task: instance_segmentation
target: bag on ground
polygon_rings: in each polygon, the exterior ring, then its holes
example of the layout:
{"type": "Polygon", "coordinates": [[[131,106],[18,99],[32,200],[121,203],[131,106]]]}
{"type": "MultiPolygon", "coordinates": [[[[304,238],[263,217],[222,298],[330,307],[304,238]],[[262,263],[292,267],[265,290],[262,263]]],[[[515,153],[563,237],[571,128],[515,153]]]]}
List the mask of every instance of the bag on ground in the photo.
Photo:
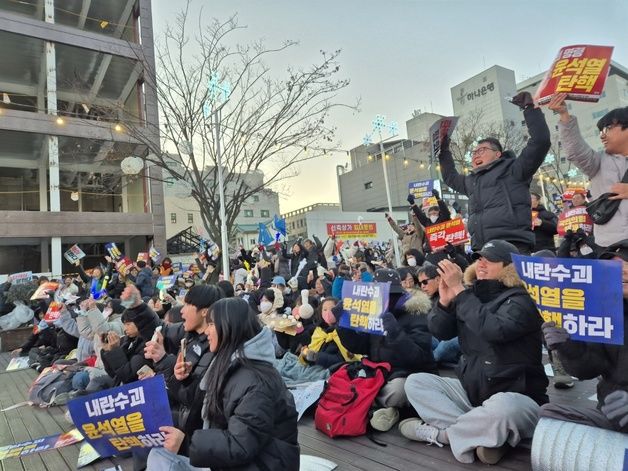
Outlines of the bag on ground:
{"type": "Polygon", "coordinates": [[[378,393],[385,383],[391,368],[390,363],[375,363],[365,358],[360,361],[344,364],[330,376],[328,380],[315,412],[315,427],[330,437],[343,436],[357,436],[366,434],[370,409],[378,393]]]}

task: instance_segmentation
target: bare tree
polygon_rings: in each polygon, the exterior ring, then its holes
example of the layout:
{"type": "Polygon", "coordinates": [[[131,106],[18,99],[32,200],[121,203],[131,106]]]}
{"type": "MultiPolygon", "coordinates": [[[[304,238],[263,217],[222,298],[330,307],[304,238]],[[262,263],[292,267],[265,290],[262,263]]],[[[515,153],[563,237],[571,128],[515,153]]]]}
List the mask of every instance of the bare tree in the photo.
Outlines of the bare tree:
{"type": "Polygon", "coordinates": [[[460,120],[455,129],[452,138],[452,155],[456,164],[463,168],[470,166],[470,154],[474,146],[480,138],[493,137],[498,139],[501,143],[504,149],[513,150],[516,154],[524,147],[526,139],[522,129],[513,122],[486,122],[483,109],[478,109],[472,111],[460,120]]]}
{"type": "Polygon", "coordinates": [[[189,2],[157,44],[155,91],[159,100],[161,129],[149,129],[135,117],[126,115],[125,121],[127,130],[131,136],[146,146],[145,163],[162,168],[163,178],[172,178],[189,191],[190,196],[198,203],[203,224],[211,238],[219,244],[220,237],[217,139],[220,139],[222,167],[226,199],[226,226],[231,234],[236,219],[247,199],[273,185],[277,185],[298,174],[298,164],[328,153],[337,147],[334,125],[330,124],[332,112],[339,108],[357,110],[358,103],[350,105],[341,102],[339,96],[349,84],[349,79],[339,78],[339,51],[328,53],[321,51],[321,61],[305,69],[289,68],[283,78],[274,78],[264,60],[297,46],[295,41],[286,41],[275,48],[268,48],[262,42],[234,46],[234,33],[242,28],[234,17],[222,22],[215,19],[208,24],[200,14],[196,33],[190,33],[191,11],[189,2]],[[230,83],[230,92],[223,102],[207,88],[210,80],[215,84],[230,83]],[[213,118],[220,114],[219,133],[213,118]]]}

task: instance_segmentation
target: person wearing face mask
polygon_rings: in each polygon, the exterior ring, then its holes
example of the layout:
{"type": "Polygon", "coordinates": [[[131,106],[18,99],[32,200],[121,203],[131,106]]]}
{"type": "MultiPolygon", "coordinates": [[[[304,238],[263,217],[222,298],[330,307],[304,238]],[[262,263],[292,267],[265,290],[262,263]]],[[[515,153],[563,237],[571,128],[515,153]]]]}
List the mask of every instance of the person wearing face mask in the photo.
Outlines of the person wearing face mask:
{"type": "Polygon", "coordinates": [[[332,310],[338,303],[338,299],[334,298],[326,298],[316,310],[313,321],[315,326],[309,344],[300,350],[300,360],[303,364],[316,365],[326,368],[330,368],[335,365],[348,361],[358,361],[363,357],[360,355],[355,355],[347,350],[343,345],[336,330],[337,320],[332,310]]]}
{"type": "Polygon", "coordinates": [[[169,257],[165,257],[162,262],[160,268],[160,276],[168,276],[172,274],[173,274],[172,262],[170,258],[169,257]]]}
{"type": "Polygon", "coordinates": [[[403,256],[402,265],[410,268],[416,270],[416,268],[422,266],[425,260],[424,254],[415,249],[410,249],[405,252],[403,256]]]}
{"type": "Polygon", "coordinates": [[[437,224],[451,220],[451,214],[445,202],[441,199],[438,191],[435,189],[431,191],[433,196],[437,201],[437,206],[429,207],[426,215],[416,203],[414,195],[410,193],[407,198],[408,203],[409,203],[414,214],[425,228],[437,224]]]}
{"type": "Polygon", "coordinates": [[[139,291],[135,286],[128,286],[121,295],[121,304],[125,309],[121,318],[124,328],[125,337],[121,337],[117,332],[109,331],[103,339],[101,358],[105,369],[116,385],[132,382],[138,379],[137,372],[142,366],[151,364],[144,356],[144,348],[145,342],[151,339],[156,328],[160,323],[158,316],[142,301],[139,291]]]}
{"type": "Polygon", "coordinates": [[[316,326],[314,322],[314,314],[320,303],[318,296],[310,296],[309,290],[305,289],[301,292],[291,313],[298,322],[295,336],[284,332],[275,332],[279,345],[285,350],[297,356],[302,348],[310,343],[313,332],[316,326]]]}

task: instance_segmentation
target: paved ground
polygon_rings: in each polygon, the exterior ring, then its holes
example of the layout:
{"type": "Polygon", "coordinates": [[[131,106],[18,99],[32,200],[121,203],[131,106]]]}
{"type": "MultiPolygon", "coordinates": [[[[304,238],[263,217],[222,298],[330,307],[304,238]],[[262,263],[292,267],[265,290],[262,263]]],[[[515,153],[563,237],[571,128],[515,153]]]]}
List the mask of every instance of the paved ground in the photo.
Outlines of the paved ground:
{"type": "MultiPolygon", "coordinates": [[[[386,447],[378,446],[365,437],[332,440],[314,428],[312,414],[306,414],[299,424],[299,439],[303,453],[322,457],[338,463],[338,470],[349,471],[364,470],[381,471],[422,469],[440,471],[453,471],[469,469],[481,469],[521,471],[530,469],[530,449],[525,447],[514,449],[496,466],[489,466],[478,463],[471,465],[460,464],[453,457],[448,448],[440,448],[410,441],[404,438],[394,429],[388,433],[376,435],[377,440],[387,443],[386,447]]],[[[41,408],[25,406],[10,411],[0,412],[0,446],[71,430],[72,426],[63,417],[64,407],[41,408]]],[[[0,468],[4,471],[59,471],[76,469],[79,448],[78,444],[21,459],[11,458],[0,462],[0,468]]],[[[0,354],[0,409],[26,400],[28,387],[37,374],[33,369],[4,373],[9,358],[7,354],[0,354]]],[[[594,381],[578,382],[573,390],[559,391],[550,386],[549,393],[553,401],[570,403],[593,404],[588,398],[594,393],[594,381]]],[[[80,469],[100,471],[118,464],[125,471],[132,471],[131,459],[111,458],[80,469]]],[[[452,371],[444,371],[448,376],[452,371]]]]}

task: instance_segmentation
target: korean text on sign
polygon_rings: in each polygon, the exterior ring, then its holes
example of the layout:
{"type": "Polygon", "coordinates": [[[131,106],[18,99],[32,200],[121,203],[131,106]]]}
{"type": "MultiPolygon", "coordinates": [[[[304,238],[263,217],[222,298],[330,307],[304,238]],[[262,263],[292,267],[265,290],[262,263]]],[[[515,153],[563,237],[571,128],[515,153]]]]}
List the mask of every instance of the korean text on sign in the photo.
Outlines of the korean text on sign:
{"type": "Polygon", "coordinates": [[[557,227],[557,231],[559,235],[564,236],[569,229],[575,232],[579,229],[582,229],[586,234],[591,234],[593,230],[593,222],[584,205],[564,211],[560,214],[557,227]]]}
{"type": "Polygon", "coordinates": [[[388,309],[388,303],[390,288],[390,283],[348,282],[344,282],[342,289],[342,293],[343,313],[339,322],[339,326],[363,332],[371,333],[381,335],[385,334],[380,316],[388,309]]]}
{"type": "Polygon", "coordinates": [[[562,48],[544,78],[536,94],[539,104],[548,103],[554,93],[567,93],[569,99],[580,101],[590,101],[597,102],[601,96],[610,66],[613,47],[586,45],[577,45],[562,48]]]}
{"type": "Polygon", "coordinates": [[[434,180],[425,180],[423,181],[409,182],[408,185],[409,194],[411,194],[417,199],[427,198],[432,196],[432,191],[435,187],[434,184],[434,180]]]}
{"type": "Polygon", "coordinates": [[[428,242],[433,251],[438,251],[444,249],[448,242],[454,245],[460,245],[466,243],[469,239],[469,235],[461,218],[457,218],[442,223],[433,225],[426,228],[426,235],[428,239],[428,242]]]}
{"type": "Polygon", "coordinates": [[[327,234],[330,236],[334,235],[338,238],[347,239],[359,238],[357,239],[368,238],[374,238],[377,234],[377,225],[373,222],[368,222],[364,223],[327,223],[327,234]]]}
{"type": "Polygon", "coordinates": [[[614,344],[623,344],[624,335],[622,281],[622,265],[618,261],[530,257],[513,254],[513,262],[520,277],[524,282],[531,297],[545,321],[553,321],[567,330],[571,339],[590,342],[614,344]]]}
{"type": "Polygon", "coordinates": [[[102,457],[109,456],[135,448],[146,448],[163,446],[165,437],[159,430],[160,426],[172,425],[172,419],[163,376],[159,375],[139,382],[135,382],[70,401],[68,407],[74,423],[86,439],[102,457]]]}

